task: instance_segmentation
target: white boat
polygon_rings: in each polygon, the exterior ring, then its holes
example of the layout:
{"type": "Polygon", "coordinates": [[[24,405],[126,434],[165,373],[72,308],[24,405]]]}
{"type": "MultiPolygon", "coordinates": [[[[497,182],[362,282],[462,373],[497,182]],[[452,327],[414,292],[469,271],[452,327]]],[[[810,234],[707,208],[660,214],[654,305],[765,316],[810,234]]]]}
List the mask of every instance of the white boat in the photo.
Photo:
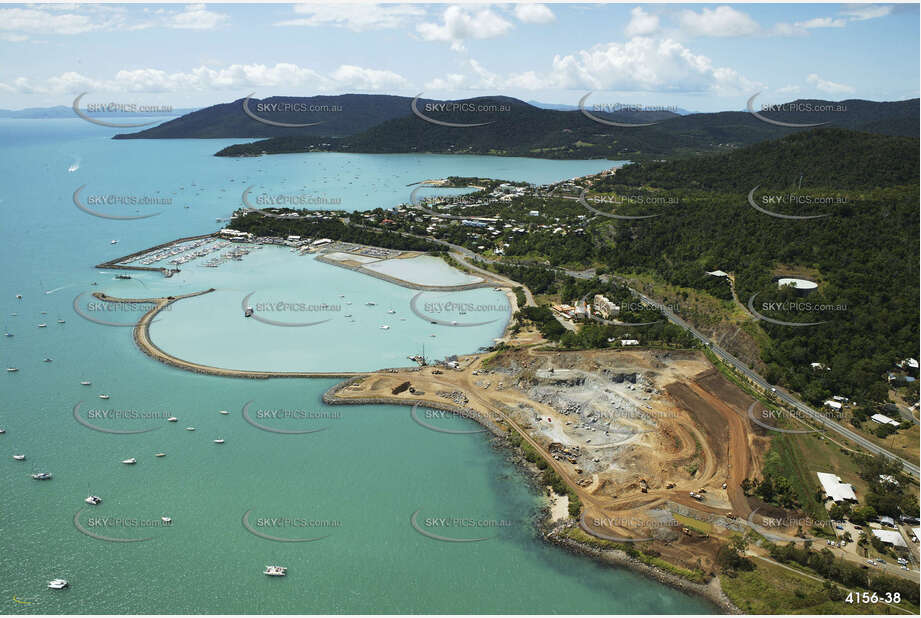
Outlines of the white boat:
{"type": "Polygon", "coordinates": [[[45,323],[40,323],[36,326],[39,328],[46,328],[47,326],[47,324],[45,323]]]}
{"type": "Polygon", "coordinates": [[[178,418],[176,417],[170,417],[166,420],[169,422],[177,422],[178,420],[178,418]]]}
{"type": "Polygon", "coordinates": [[[53,360],[52,358],[48,357],[47,357],[43,359],[43,362],[48,363],[52,362],[53,360]]]}
{"type": "Polygon", "coordinates": [[[395,314],[396,312],[393,308],[389,309],[387,313],[391,314],[395,314]]]}
{"type": "Polygon", "coordinates": [[[375,306],[376,304],[375,302],[371,301],[370,301],[365,304],[368,306],[375,306]]]}
{"type": "Polygon", "coordinates": [[[383,330],[389,330],[390,328],[390,326],[388,325],[381,325],[380,329],[381,328],[383,330]]]}
{"type": "Polygon", "coordinates": [[[129,465],[136,464],[136,462],[137,462],[135,458],[131,458],[123,460],[122,459],[121,463],[129,465]]]}
{"type": "Polygon", "coordinates": [[[11,372],[10,373],[19,371],[18,368],[12,367],[8,367],[7,370],[7,372],[11,372]]]}
{"type": "Polygon", "coordinates": [[[220,410],[218,414],[227,415],[230,413],[226,410],[220,410]]]}
{"type": "Polygon", "coordinates": [[[195,431],[195,428],[190,426],[188,427],[186,427],[185,430],[190,431],[195,431]]]}
{"type": "Polygon", "coordinates": [[[352,314],[345,314],[345,316],[343,317],[350,318],[352,317],[352,314]]]}
{"type": "Polygon", "coordinates": [[[97,396],[101,399],[106,400],[110,399],[110,395],[106,394],[101,394],[97,396]]]}
{"type": "Polygon", "coordinates": [[[80,384],[84,386],[88,386],[92,384],[91,381],[81,381],[80,384]]]}
{"type": "Polygon", "coordinates": [[[110,243],[112,245],[118,244],[118,240],[111,240],[110,243]]]}
{"type": "Polygon", "coordinates": [[[16,294],[16,298],[20,300],[24,297],[20,294],[16,294]]]}
{"type": "Polygon", "coordinates": [[[155,457],[162,457],[166,456],[166,453],[162,453],[157,453],[156,452],[155,457]]]}
{"type": "Polygon", "coordinates": [[[286,572],[287,568],[282,566],[267,565],[263,573],[268,576],[281,577],[286,576],[286,572]]]}
{"type": "Polygon", "coordinates": [[[4,335],[6,337],[11,337],[15,336],[13,334],[9,332],[5,332],[4,335]]]}
{"type": "Polygon", "coordinates": [[[96,505],[100,504],[103,500],[99,497],[94,495],[91,495],[84,499],[87,504],[96,505]]]}
{"type": "Polygon", "coordinates": [[[58,590],[65,588],[69,585],[67,580],[61,579],[55,579],[48,582],[48,588],[58,590]]]}
{"type": "Polygon", "coordinates": [[[57,319],[57,323],[59,324],[63,324],[67,322],[66,321],[62,319],[57,319]]]}
{"type": "Polygon", "coordinates": [[[52,479],[52,474],[47,472],[38,472],[40,473],[35,473],[30,476],[36,480],[48,480],[52,479]]]}
{"type": "Polygon", "coordinates": [[[5,434],[6,432],[6,430],[1,428],[0,429],[0,434],[5,434]]]}
{"type": "Polygon", "coordinates": [[[14,454],[12,459],[19,461],[24,461],[27,457],[23,454],[14,454]]]}
{"type": "Polygon", "coordinates": [[[170,517],[166,516],[161,516],[161,521],[167,524],[169,524],[173,521],[172,520],[170,517]]]}
{"type": "Polygon", "coordinates": [[[219,438],[212,441],[216,444],[224,444],[225,440],[219,438]]]}

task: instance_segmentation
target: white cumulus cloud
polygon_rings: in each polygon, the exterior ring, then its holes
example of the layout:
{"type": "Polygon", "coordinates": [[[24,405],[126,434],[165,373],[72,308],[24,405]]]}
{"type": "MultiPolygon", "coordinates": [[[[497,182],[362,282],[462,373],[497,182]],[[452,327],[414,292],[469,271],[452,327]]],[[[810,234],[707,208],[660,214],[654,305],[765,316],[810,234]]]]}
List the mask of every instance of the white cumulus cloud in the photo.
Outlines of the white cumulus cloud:
{"type": "Polygon", "coordinates": [[[441,23],[426,22],[417,25],[416,29],[423,40],[432,41],[449,42],[454,50],[461,51],[465,48],[464,41],[468,39],[486,39],[498,37],[507,33],[513,28],[512,24],[491,10],[486,8],[475,11],[470,11],[460,6],[453,5],[444,10],[441,23]]]}
{"type": "Polygon", "coordinates": [[[425,16],[425,11],[422,7],[415,5],[338,4],[338,5],[300,4],[294,6],[294,11],[299,17],[278,22],[275,26],[307,26],[311,27],[332,25],[346,28],[358,32],[402,27],[409,18],[425,16]]]}
{"type": "Polygon", "coordinates": [[[813,73],[808,76],[806,81],[814,86],[818,90],[825,93],[832,94],[851,93],[855,92],[855,88],[849,85],[834,82],[822,79],[818,75],[813,73]]]}
{"type": "Polygon", "coordinates": [[[514,13],[517,19],[525,23],[542,24],[553,22],[556,19],[554,14],[546,5],[540,4],[523,3],[515,5],[514,13]]]}
{"type": "Polygon", "coordinates": [[[683,31],[687,34],[693,36],[724,37],[737,37],[757,34],[760,30],[759,25],[748,15],[731,7],[723,5],[714,9],[704,8],[699,14],[691,10],[684,10],[679,15],[679,22],[683,31]]]}
{"type": "Polygon", "coordinates": [[[642,7],[635,7],[631,12],[631,19],[625,29],[625,34],[631,38],[637,36],[646,36],[659,31],[660,21],[658,16],[649,14],[642,7]]]}

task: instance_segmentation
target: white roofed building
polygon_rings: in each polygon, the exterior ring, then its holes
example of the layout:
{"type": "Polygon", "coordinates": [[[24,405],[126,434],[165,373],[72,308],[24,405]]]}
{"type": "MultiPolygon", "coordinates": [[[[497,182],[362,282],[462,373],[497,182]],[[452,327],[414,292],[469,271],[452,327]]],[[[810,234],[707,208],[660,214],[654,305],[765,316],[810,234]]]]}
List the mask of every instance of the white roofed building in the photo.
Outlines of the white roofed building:
{"type": "Polygon", "coordinates": [[[852,485],[847,483],[843,483],[839,476],[829,473],[822,473],[820,471],[817,475],[825,495],[836,503],[843,502],[857,502],[857,498],[852,485]]]}

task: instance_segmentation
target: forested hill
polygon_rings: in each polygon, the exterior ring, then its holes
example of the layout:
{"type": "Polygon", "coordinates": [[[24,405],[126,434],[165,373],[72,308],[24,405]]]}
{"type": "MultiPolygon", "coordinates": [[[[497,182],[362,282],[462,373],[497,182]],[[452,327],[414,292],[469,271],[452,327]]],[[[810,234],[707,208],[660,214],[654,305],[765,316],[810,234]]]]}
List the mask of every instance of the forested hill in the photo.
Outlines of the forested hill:
{"type": "Polygon", "coordinates": [[[746,192],[759,185],[763,188],[821,187],[839,190],[867,189],[913,183],[917,184],[919,176],[919,138],[893,137],[833,128],[822,128],[793,134],[782,139],[765,142],[730,153],[664,162],[646,162],[629,165],[620,169],[615,176],[604,179],[598,186],[599,190],[619,185],[746,192]]]}
{"type": "MultiPolygon", "coordinates": [[[[446,110],[420,103],[419,108],[431,121],[412,114],[393,118],[359,133],[334,140],[310,136],[279,137],[252,143],[230,146],[218,152],[217,156],[248,156],[321,150],[369,153],[436,152],[440,153],[493,154],[553,158],[605,158],[639,160],[723,152],[800,132],[808,129],[778,126],[744,111],[679,116],[665,112],[597,112],[587,103],[585,109],[602,121],[634,124],[655,123],[650,126],[613,126],[588,117],[580,111],[564,111],[538,108],[508,97],[484,97],[449,103],[464,106],[459,110],[446,110]],[[447,126],[438,122],[472,125],[463,127],[447,126]]],[[[814,109],[821,107],[837,111],[809,112],[759,112],[763,117],[784,122],[828,123],[828,126],[890,134],[918,135],[918,101],[876,102],[855,100],[838,102],[822,101],[797,101],[787,105],[814,109]]]]}
{"type": "Polygon", "coordinates": [[[249,138],[283,136],[344,136],[363,131],[388,120],[409,114],[412,98],[386,95],[345,94],[332,96],[251,98],[247,103],[249,110],[255,115],[270,122],[261,122],[245,113],[242,99],[201,109],[151,128],[134,133],[116,135],[114,139],[180,138],[249,138]],[[305,127],[275,126],[272,122],[291,124],[320,123],[305,127]]]}

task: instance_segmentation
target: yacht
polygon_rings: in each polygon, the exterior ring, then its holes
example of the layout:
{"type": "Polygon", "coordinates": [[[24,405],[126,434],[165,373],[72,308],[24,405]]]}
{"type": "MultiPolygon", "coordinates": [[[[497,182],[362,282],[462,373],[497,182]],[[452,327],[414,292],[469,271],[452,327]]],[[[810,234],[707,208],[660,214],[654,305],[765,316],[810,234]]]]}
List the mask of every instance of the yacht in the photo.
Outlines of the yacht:
{"type": "Polygon", "coordinates": [[[167,454],[160,452],[162,453],[157,453],[156,452],[155,457],[163,457],[167,454]]]}
{"type": "Polygon", "coordinates": [[[170,524],[172,521],[171,517],[167,516],[161,516],[161,521],[166,524],[170,524]]]}
{"type": "Polygon", "coordinates": [[[45,323],[40,323],[36,326],[39,328],[46,328],[47,326],[47,324],[45,323]]]}
{"type": "Polygon", "coordinates": [[[286,576],[286,572],[287,568],[282,566],[267,565],[263,573],[268,576],[278,577],[282,577],[286,576]]]}
{"type": "Polygon", "coordinates": [[[41,472],[39,473],[35,473],[30,476],[36,480],[48,480],[52,479],[52,474],[47,472],[41,472]]]}
{"type": "Polygon", "coordinates": [[[53,359],[49,357],[45,357],[42,362],[49,363],[53,361],[53,359]]]}
{"type": "Polygon", "coordinates": [[[12,372],[17,372],[19,371],[18,368],[12,367],[8,367],[7,370],[7,372],[14,373],[12,372]]]}
{"type": "Polygon", "coordinates": [[[122,460],[121,463],[129,465],[136,464],[136,459],[134,458],[130,458],[128,459],[122,460]]]}
{"type": "Polygon", "coordinates": [[[114,240],[114,239],[110,241],[110,244],[113,245],[118,244],[118,240],[114,240]]]}
{"type": "Polygon", "coordinates": [[[6,432],[6,430],[2,428],[0,428],[0,435],[5,434],[6,432]]]}
{"type": "Polygon", "coordinates": [[[88,386],[92,384],[91,381],[81,381],[80,384],[84,386],[88,386]]]}
{"type": "Polygon", "coordinates": [[[101,399],[106,400],[110,399],[110,395],[106,394],[101,394],[97,396],[101,399]]]}
{"type": "Polygon", "coordinates": [[[178,418],[176,417],[170,417],[166,420],[169,422],[177,422],[178,420],[178,418]]]}
{"type": "Polygon", "coordinates": [[[101,503],[102,501],[103,500],[99,497],[94,495],[91,495],[84,499],[85,503],[93,505],[97,505],[101,503]]]}
{"type": "Polygon", "coordinates": [[[57,321],[58,324],[63,324],[67,322],[63,319],[58,318],[57,321]]]}
{"type": "Polygon", "coordinates": [[[23,454],[14,454],[13,457],[13,459],[18,461],[22,461],[26,459],[26,456],[23,454]]]}
{"type": "Polygon", "coordinates": [[[55,579],[48,582],[48,588],[58,590],[68,587],[68,583],[67,580],[61,579],[55,579]]]}
{"type": "Polygon", "coordinates": [[[352,317],[352,314],[345,314],[345,316],[343,317],[350,318],[352,317]]]}
{"type": "Polygon", "coordinates": [[[225,440],[219,438],[212,441],[216,444],[224,444],[225,440]]]}
{"type": "Polygon", "coordinates": [[[383,330],[389,330],[390,328],[390,326],[388,325],[381,325],[380,329],[381,328],[383,330]]]}
{"type": "Polygon", "coordinates": [[[195,431],[195,428],[190,426],[188,427],[186,427],[185,430],[190,431],[195,431]]]}
{"type": "Polygon", "coordinates": [[[220,410],[218,414],[227,415],[230,413],[226,410],[220,410]]]}

